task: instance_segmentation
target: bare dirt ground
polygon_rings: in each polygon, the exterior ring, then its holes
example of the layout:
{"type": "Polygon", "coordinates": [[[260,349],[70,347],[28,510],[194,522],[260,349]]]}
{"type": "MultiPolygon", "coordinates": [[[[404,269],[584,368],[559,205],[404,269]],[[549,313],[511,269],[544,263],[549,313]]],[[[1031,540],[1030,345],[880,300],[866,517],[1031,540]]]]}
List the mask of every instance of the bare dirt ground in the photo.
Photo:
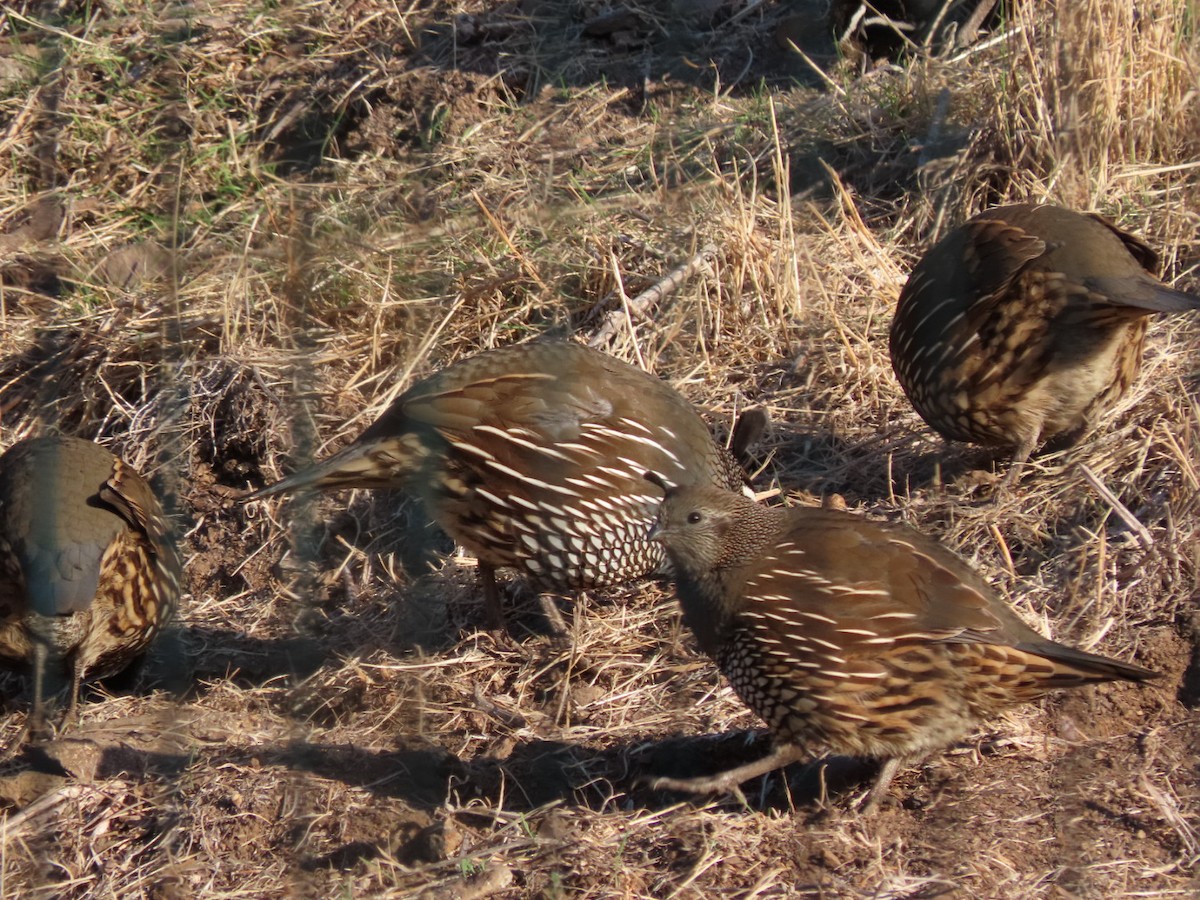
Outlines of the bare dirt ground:
{"type": "MultiPolygon", "coordinates": [[[[934,40],[892,64],[831,41],[823,4],[772,2],[459,2],[14,3],[0,9],[0,444],[51,428],[102,441],[155,478],[179,524],[189,589],[176,622],[143,667],[88,691],[80,724],[0,770],[0,895],[30,897],[1169,897],[1200,893],[1198,583],[1200,515],[1200,322],[1184,317],[1155,322],[1138,385],[1083,445],[1037,458],[1015,490],[996,501],[992,455],[939,441],[913,412],[892,377],[885,340],[893,302],[920,250],[974,210],[1008,200],[1048,200],[1101,210],[1160,249],[1166,278],[1200,290],[1200,129],[1197,21],[1184,2],[1027,4],[990,23],[969,47],[934,40]],[[486,632],[472,567],[404,496],[378,492],[242,506],[237,496],[349,441],[413,380],[484,348],[545,335],[589,337],[622,302],[693,260],[679,286],[633,323],[620,319],[608,351],[654,370],[702,407],[719,434],[741,406],[764,404],[775,424],[759,449],[755,486],[777,504],[839,493],[854,512],[914,524],[968,557],[1045,634],[1162,672],[1153,686],[1107,685],[1020,710],[900,776],[879,812],[862,818],[852,806],[875,770],[869,761],[795,767],[746,785],[749,807],[647,791],[643,775],[706,773],[765,753],[768,738],[687,635],[668,587],[649,583],[559,603],[569,634],[554,635],[536,602],[513,585],[509,634],[486,632]],[[1084,476],[1085,465],[1117,498],[1111,503],[1084,476]]],[[[28,707],[28,680],[7,675],[2,739],[16,738],[28,707]]]]}

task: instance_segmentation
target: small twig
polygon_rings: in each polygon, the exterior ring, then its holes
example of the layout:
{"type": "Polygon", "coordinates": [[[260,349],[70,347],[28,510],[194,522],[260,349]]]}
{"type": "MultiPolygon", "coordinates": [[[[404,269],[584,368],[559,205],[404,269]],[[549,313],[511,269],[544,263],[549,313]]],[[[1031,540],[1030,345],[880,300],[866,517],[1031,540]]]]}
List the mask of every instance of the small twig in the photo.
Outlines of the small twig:
{"type": "MultiPolygon", "coordinates": [[[[634,332],[634,311],[631,307],[630,299],[625,289],[619,261],[615,253],[609,251],[609,265],[616,285],[615,292],[621,303],[621,309],[630,332],[629,336],[634,350],[638,367],[643,369],[647,368],[634,332]]],[[[645,318],[639,314],[638,318],[645,318]]]]}
{"type": "Polygon", "coordinates": [[[509,728],[518,729],[526,727],[528,723],[526,719],[518,713],[503,708],[486,697],[477,683],[474,687],[474,699],[479,709],[491,716],[509,728]]]}
{"type": "Polygon", "coordinates": [[[847,96],[846,90],[832,79],[818,64],[793,41],[788,38],[788,45],[790,49],[801,57],[802,61],[806,63],[812,70],[825,84],[832,92],[843,98],[847,96]]]}
{"type": "Polygon", "coordinates": [[[1017,579],[1017,571],[1009,548],[1002,534],[997,526],[993,523],[989,523],[988,528],[998,546],[1005,561],[1008,572],[1011,577],[1017,579]]]}
{"type": "Polygon", "coordinates": [[[971,45],[948,59],[947,63],[958,63],[1022,33],[1026,30],[1024,25],[1016,25],[1006,30],[980,42],[971,45]]]}
{"type": "Polygon", "coordinates": [[[1091,486],[1110,506],[1117,515],[1135,535],[1142,546],[1147,550],[1154,545],[1153,537],[1149,531],[1100,479],[1087,465],[1080,463],[1080,469],[1085,479],[1091,486]]]}
{"type": "Polygon", "coordinates": [[[751,0],[742,10],[730,17],[724,26],[727,28],[737,24],[743,19],[747,17],[759,8],[763,4],[764,0],[751,0]]]}
{"type": "Polygon", "coordinates": [[[89,789],[88,785],[76,783],[67,785],[43,795],[18,812],[6,817],[0,817],[0,843],[6,844],[25,823],[41,814],[67,802],[76,800],[89,789]]]}
{"type": "Polygon", "coordinates": [[[997,0],[980,0],[978,6],[963,23],[956,36],[956,45],[961,48],[973,43],[984,20],[994,7],[997,0]]]}
{"type": "Polygon", "coordinates": [[[491,866],[467,879],[456,879],[441,886],[423,891],[419,896],[421,900],[479,900],[510,887],[514,878],[512,870],[503,866],[491,866]]]}
{"type": "Polygon", "coordinates": [[[702,247],[698,253],[689,260],[668,273],[654,285],[626,303],[622,303],[622,309],[609,312],[589,342],[589,346],[597,348],[607,344],[616,333],[622,324],[631,325],[635,315],[644,317],[649,308],[680,287],[684,281],[704,265],[709,263],[717,256],[718,248],[716,244],[710,243],[702,247]]]}
{"type": "Polygon", "coordinates": [[[947,118],[951,97],[950,89],[944,88],[939,92],[932,118],[918,158],[918,168],[922,168],[929,163],[931,156],[931,150],[939,145],[941,138],[942,127],[947,118]]]}
{"type": "Polygon", "coordinates": [[[521,267],[540,289],[548,291],[547,287],[526,255],[519,250],[513,241],[508,231],[488,207],[484,200],[477,191],[472,190],[471,195],[477,206],[496,234],[506,245],[521,267]]]}
{"type": "Polygon", "coordinates": [[[934,37],[941,25],[955,0],[944,0],[944,1],[929,26],[922,43],[923,49],[928,52],[934,37]]]}

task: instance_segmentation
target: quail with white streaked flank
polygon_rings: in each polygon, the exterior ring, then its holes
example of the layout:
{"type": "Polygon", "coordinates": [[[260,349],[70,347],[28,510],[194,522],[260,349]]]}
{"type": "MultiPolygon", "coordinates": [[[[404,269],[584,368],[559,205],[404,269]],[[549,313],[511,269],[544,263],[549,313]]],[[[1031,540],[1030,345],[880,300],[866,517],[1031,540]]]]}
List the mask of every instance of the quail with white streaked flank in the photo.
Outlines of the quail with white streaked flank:
{"type": "Polygon", "coordinates": [[[331,457],[248,496],[251,500],[298,489],[401,488],[419,496],[446,533],[478,557],[486,607],[493,626],[503,622],[495,582],[496,567],[515,567],[542,591],[571,591],[615,585],[664,572],[665,552],[646,537],[662,497],[662,489],[644,481],[643,472],[653,470],[668,484],[701,483],[736,489],[744,483],[744,472],[727,450],[716,443],[694,407],[661,379],[598,351],[566,341],[515,345],[469,357],[410,387],[350,446],[331,457]]]}
{"type": "Polygon", "coordinates": [[[1038,445],[1052,439],[1066,444],[1077,440],[1093,427],[1100,415],[1126,392],[1140,368],[1149,315],[1200,309],[1200,296],[1166,287],[1155,275],[1157,255],[1139,239],[1122,231],[1099,215],[1086,215],[1056,206],[1023,204],[986,210],[946,236],[918,262],[900,295],[890,333],[890,354],[897,378],[919,415],[945,438],[1013,449],[1009,484],[1038,445]]]}
{"type": "Polygon", "coordinates": [[[744,702],[772,728],[776,749],[764,759],[703,779],[654,778],[651,786],[697,793],[735,791],[739,783],[808,756],[815,749],[884,761],[865,808],[877,804],[899,767],[955,742],[982,720],[1055,689],[1113,680],[1140,682],[1156,676],[1147,669],[1084,652],[1046,639],[1024,624],[972,568],[944,546],[906,526],[875,522],[844,511],[809,508],[767,508],[733,493],[708,487],[668,490],[652,537],[665,546],[673,565],[685,621],[744,702]]]}
{"type": "Polygon", "coordinates": [[[34,666],[34,697],[29,730],[42,726],[48,684],[64,664],[70,673],[69,719],[76,718],[80,684],[86,679],[115,675],[148,648],[178,605],[183,565],[159,503],[148,483],[127,464],[96,443],[72,437],[50,436],[20,441],[0,456],[0,660],[11,666],[34,666]]]}

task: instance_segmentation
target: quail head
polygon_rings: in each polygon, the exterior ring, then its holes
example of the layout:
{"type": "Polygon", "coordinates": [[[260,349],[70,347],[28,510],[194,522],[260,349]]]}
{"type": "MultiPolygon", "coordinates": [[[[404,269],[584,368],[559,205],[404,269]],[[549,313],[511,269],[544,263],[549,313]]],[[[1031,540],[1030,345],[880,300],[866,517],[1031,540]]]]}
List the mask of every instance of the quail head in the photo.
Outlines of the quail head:
{"type": "Polygon", "coordinates": [[[486,607],[493,626],[502,621],[494,575],[495,567],[517,568],[541,591],[571,591],[618,584],[664,571],[665,551],[647,539],[663,490],[643,480],[644,471],[653,470],[668,484],[699,483],[738,489],[745,475],[730,454],[715,442],[695,409],[663,380],[600,352],[570,342],[517,344],[465,359],[410,387],[350,446],[331,457],[249,496],[249,500],[298,489],[401,488],[419,496],[443,530],[477,556],[486,607]]]}
{"type": "Polygon", "coordinates": [[[1104,411],[1127,391],[1141,364],[1144,338],[1150,314],[1200,309],[1200,296],[1169,288],[1154,275],[1158,258],[1143,242],[1096,215],[1082,214],[1056,206],[1023,204],[986,210],[949,234],[918,262],[900,295],[890,333],[891,360],[901,386],[924,421],[946,438],[1012,449],[1011,484],[1036,446],[1052,438],[1068,444],[1082,437],[1104,411]]]}
{"type": "Polygon", "coordinates": [[[764,759],[705,779],[654,779],[653,786],[695,792],[732,791],[739,783],[806,756],[812,748],[885,761],[866,803],[875,805],[899,767],[955,742],[984,719],[1057,688],[1114,680],[1143,681],[1154,676],[1151,671],[1055,643],[1026,626],[971,567],[942,545],[906,526],[877,523],[844,511],[809,508],[766,508],[733,493],[708,487],[685,487],[668,490],[652,535],[670,555],[685,621],[743,701],[771,727],[777,748],[764,759]]]}
{"type": "Polygon", "coordinates": [[[132,468],[97,443],[71,437],[49,436],[21,441],[0,456],[0,660],[10,665],[33,665],[34,697],[30,725],[41,726],[48,683],[60,677],[64,664],[70,676],[69,718],[75,718],[81,681],[105,677],[120,671],[149,646],[177,605],[181,582],[181,560],[159,503],[147,482],[132,468]]]}

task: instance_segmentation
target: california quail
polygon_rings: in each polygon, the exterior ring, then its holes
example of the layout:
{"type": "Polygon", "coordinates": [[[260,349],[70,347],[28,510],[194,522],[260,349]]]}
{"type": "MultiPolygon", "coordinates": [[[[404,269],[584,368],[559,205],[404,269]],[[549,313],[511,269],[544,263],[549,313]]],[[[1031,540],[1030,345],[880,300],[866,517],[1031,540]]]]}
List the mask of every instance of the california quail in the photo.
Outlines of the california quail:
{"type": "Polygon", "coordinates": [[[696,792],[733,790],[743,781],[804,757],[806,746],[818,745],[836,753],[885,760],[867,803],[868,809],[879,800],[897,769],[957,740],[981,720],[1054,689],[1110,680],[1142,681],[1156,676],[1146,669],[1083,652],[1044,638],[1023,623],[974,570],[944,546],[906,526],[878,523],[843,511],[809,508],[769,508],[711,486],[668,490],[652,535],[668,549],[686,622],[744,702],[772,728],[777,748],[764,759],[705,779],[654,779],[653,786],[696,792]]]}
{"type": "Polygon", "coordinates": [[[70,669],[69,718],[75,718],[81,681],[113,675],[125,667],[152,642],[177,605],[181,582],[181,561],[160,506],[148,483],[131,467],[97,444],[72,437],[50,436],[20,441],[0,456],[0,662],[34,667],[34,702],[29,721],[32,727],[42,723],[47,680],[57,678],[59,663],[70,669]]]}
{"type": "Polygon", "coordinates": [[[334,456],[248,496],[255,499],[301,488],[403,488],[421,497],[435,520],[455,539],[478,557],[486,607],[493,626],[502,621],[494,577],[495,567],[520,569],[540,591],[570,591],[617,584],[664,571],[663,547],[646,540],[663,492],[641,477],[648,468],[670,484],[703,483],[737,489],[745,478],[735,460],[713,438],[694,408],[662,380],[605,354],[571,342],[548,342],[515,345],[467,358],[410,387],[352,444],[334,456]]]}
{"type": "Polygon", "coordinates": [[[1094,424],[1102,411],[1125,393],[1139,369],[1149,314],[1200,308],[1200,296],[1170,289],[1155,278],[1156,254],[1140,241],[1097,215],[1084,215],[1057,206],[1023,204],[987,210],[950,233],[918,262],[900,295],[890,334],[891,361],[902,388],[925,421],[946,438],[1014,448],[1008,482],[1012,481],[1037,445],[1049,439],[1077,440],[1094,424]]]}

